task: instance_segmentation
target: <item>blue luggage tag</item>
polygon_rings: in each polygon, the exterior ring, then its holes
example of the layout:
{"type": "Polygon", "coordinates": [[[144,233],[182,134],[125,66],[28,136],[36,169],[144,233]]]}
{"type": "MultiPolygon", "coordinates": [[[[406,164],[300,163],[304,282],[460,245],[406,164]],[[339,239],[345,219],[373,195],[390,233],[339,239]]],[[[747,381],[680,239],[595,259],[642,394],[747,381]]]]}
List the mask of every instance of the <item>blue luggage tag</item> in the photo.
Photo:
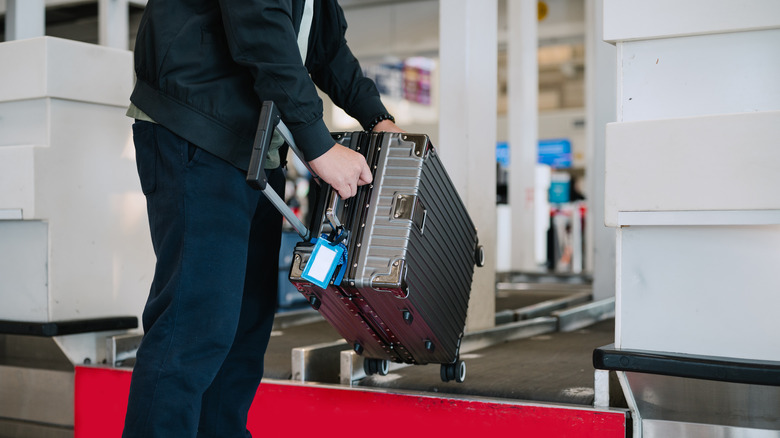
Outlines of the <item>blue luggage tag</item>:
{"type": "Polygon", "coordinates": [[[301,276],[307,280],[323,289],[327,288],[335,270],[340,265],[343,267],[337,280],[336,285],[340,284],[341,277],[343,277],[343,272],[346,265],[345,254],[346,246],[342,243],[334,244],[330,242],[323,237],[319,237],[316,242],[313,252],[301,276]]]}

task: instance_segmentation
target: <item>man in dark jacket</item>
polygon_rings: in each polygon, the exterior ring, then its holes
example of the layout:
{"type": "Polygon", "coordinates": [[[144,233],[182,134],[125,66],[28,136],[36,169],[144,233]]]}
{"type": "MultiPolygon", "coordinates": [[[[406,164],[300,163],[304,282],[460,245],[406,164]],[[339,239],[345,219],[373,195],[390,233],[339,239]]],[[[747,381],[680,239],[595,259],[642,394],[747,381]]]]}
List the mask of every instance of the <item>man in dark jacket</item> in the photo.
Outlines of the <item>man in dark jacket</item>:
{"type": "MultiPolygon", "coordinates": [[[[380,100],[375,84],[364,77],[344,38],[346,23],[337,0],[149,0],[139,28],[135,51],[136,84],[128,114],[137,120],[133,127],[137,163],[142,189],[146,196],[152,240],[158,262],[143,317],[145,335],[134,368],[123,437],[246,437],[246,416],[263,372],[263,358],[270,334],[275,306],[281,217],[259,191],[252,189],[244,182],[262,101],[273,100],[311,168],[345,198],[355,195],[358,186],[372,181],[371,173],[362,155],[334,143],[322,119],[322,103],[316,93],[315,84],[367,130],[400,131],[380,100]]],[[[274,190],[281,192],[284,180],[277,149],[268,154],[266,174],[274,190]]]]}

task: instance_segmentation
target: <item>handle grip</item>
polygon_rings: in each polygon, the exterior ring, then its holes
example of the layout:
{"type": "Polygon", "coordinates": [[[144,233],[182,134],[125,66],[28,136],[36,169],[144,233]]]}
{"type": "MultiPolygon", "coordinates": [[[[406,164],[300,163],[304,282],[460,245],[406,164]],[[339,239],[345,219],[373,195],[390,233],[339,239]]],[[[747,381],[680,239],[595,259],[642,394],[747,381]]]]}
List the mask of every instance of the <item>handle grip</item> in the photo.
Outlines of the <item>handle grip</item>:
{"type": "Polygon", "coordinates": [[[270,146],[274,130],[281,121],[281,116],[272,101],[265,101],[262,105],[248,170],[246,179],[248,184],[254,188],[261,190],[265,189],[267,185],[267,178],[264,169],[266,159],[270,146]]]}
{"type": "Polygon", "coordinates": [[[339,219],[337,215],[338,213],[338,203],[340,198],[337,192],[331,188],[328,200],[325,206],[325,216],[331,227],[331,233],[327,239],[334,243],[339,243],[349,238],[350,232],[346,227],[339,219]]]}
{"type": "Polygon", "coordinates": [[[319,178],[309,165],[302,152],[297,146],[290,131],[283,122],[280,114],[273,101],[263,101],[261,108],[260,115],[246,179],[248,184],[254,188],[263,190],[267,183],[264,170],[265,161],[268,153],[273,136],[274,131],[278,131],[284,141],[293,151],[314,178],[319,178]]]}
{"type": "Polygon", "coordinates": [[[337,215],[337,209],[339,197],[337,192],[332,189],[328,201],[326,205],[325,215],[327,219],[331,226],[334,230],[343,227],[337,215]]]}

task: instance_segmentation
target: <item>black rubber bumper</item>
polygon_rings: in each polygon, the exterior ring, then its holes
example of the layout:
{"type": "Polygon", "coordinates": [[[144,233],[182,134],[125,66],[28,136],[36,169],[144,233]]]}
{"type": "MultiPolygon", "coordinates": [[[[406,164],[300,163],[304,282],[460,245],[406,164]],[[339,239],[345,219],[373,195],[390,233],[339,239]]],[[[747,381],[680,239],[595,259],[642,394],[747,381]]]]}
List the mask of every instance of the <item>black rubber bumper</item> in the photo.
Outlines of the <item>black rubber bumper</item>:
{"type": "Polygon", "coordinates": [[[70,320],[51,322],[32,322],[0,320],[0,334],[24,335],[46,337],[105,331],[132,329],[138,328],[138,319],[134,316],[124,316],[122,317],[117,317],[90,319],[70,320]]]}
{"type": "Polygon", "coordinates": [[[780,386],[780,362],[774,361],[760,361],[721,357],[692,355],[636,350],[616,349],[613,344],[595,349],[593,353],[593,365],[596,369],[644,373],[736,383],[780,386]]]}

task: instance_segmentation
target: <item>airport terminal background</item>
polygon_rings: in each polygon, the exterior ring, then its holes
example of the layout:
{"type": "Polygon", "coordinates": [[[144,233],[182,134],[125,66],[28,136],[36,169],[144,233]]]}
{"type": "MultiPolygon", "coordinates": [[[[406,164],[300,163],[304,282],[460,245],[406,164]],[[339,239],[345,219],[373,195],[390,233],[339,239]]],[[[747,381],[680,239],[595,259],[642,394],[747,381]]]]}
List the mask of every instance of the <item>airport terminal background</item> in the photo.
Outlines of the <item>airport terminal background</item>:
{"type": "MultiPolygon", "coordinates": [[[[401,128],[429,135],[475,222],[488,255],[486,266],[476,272],[461,353],[469,368],[464,383],[441,382],[438,367],[391,364],[387,375],[366,375],[362,360],[287,280],[296,233],[285,229],[279,267],[279,307],[266,362],[266,372],[251,412],[249,428],[257,436],[265,417],[278,418],[273,434],[300,436],[325,428],[377,429],[377,411],[405,418],[415,434],[525,433],[529,436],[780,436],[780,329],[777,267],[780,260],[780,172],[780,3],[770,0],[543,0],[340,0],[349,24],[347,40],[401,128]]],[[[153,259],[126,111],[133,80],[131,48],[146,0],[0,0],[0,197],[0,438],[119,436],[134,356],[141,334],[137,324],[149,286],[153,259]]],[[[286,199],[302,218],[307,215],[309,178],[302,164],[289,165],[286,199]]],[[[326,122],[333,132],[361,129],[323,95],[326,122]]],[[[383,427],[378,436],[396,436],[383,427]]]]}

